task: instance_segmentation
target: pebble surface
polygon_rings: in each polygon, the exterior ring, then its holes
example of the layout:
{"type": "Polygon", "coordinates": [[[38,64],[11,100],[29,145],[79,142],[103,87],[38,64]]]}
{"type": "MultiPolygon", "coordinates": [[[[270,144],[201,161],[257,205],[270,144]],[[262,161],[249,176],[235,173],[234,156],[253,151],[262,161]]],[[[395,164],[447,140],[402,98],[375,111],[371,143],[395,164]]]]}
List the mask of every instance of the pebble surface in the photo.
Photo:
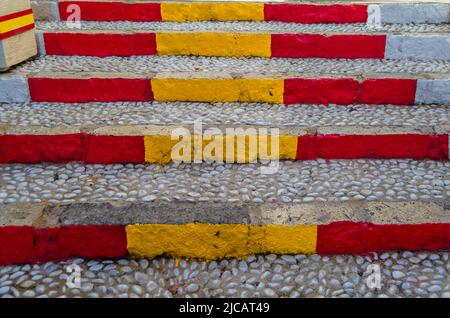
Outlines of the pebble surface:
{"type": "Polygon", "coordinates": [[[25,62],[11,70],[11,73],[18,72],[28,73],[51,72],[125,72],[150,75],[156,72],[213,72],[242,73],[262,74],[281,73],[286,72],[335,74],[362,73],[406,73],[410,74],[427,73],[450,73],[450,67],[447,60],[391,60],[369,59],[324,59],[316,58],[306,59],[284,58],[267,58],[245,57],[238,58],[226,57],[165,56],[108,57],[104,58],[82,56],[45,56],[25,62]]]}
{"type": "Polygon", "coordinates": [[[269,175],[261,173],[261,164],[219,164],[215,163],[154,165],[133,164],[99,165],[84,165],[77,163],[53,165],[42,164],[26,165],[17,164],[0,165],[0,203],[31,202],[65,203],[84,202],[102,202],[114,200],[139,201],[171,201],[252,202],[257,203],[268,202],[298,203],[305,202],[335,202],[353,200],[412,201],[448,200],[450,193],[450,161],[378,160],[319,160],[315,161],[280,161],[278,173],[269,175]]]}
{"type": "Polygon", "coordinates": [[[201,119],[203,124],[216,125],[228,124],[233,125],[265,125],[273,127],[296,126],[302,127],[370,125],[412,126],[410,127],[444,125],[449,122],[450,114],[450,106],[440,105],[427,105],[403,107],[384,105],[353,105],[349,106],[333,105],[326,106],[316,105],[289,105],[289,107],[282,105],[243,103],[189,103],[183,102],[169,103],[151,102],[153,103],[118,102],[116,103],[98,103],[76,104],[50,103],[15,104],[0,104],[0,124],[5,124],[19,126],[33,126],[56,127],[78,125],[134,125],[157,124],[179,124],[192,125],[195,120],[201,119]]]}
{"type": "MultiPolygon", "coordinates": [[[[125,21],[111,22],[81,21],[81,30],[92,30],[145,31],[149,32],[156,31],[190,31],[201,32],[205,31],[234,32],[255,32],[278,33],[373,33],[381,32],[380,33],[390,32],[413,33],[450,32],[450,27],[446,24],[397,24],[373,25],[364,23],[348,24],[334,24],[330,23],[318,24],[311,24],[289,23],[270,21],[259,22],[237,21],[227,21],[223,22],[219,21],[185,22],[181,23],[177,22],[129,22],[125,21]]],[[[37,21],[37,30],[52,31],[68,30],[66,22],[56,21],[37,21]]]]}
{"type": "Polygon", "coordinates": [[[90,260],[76,259],[58,263],[49,262],[38,265],[8,266],[0,266],[0,298],[19,297],[122,297],[131,298],[142,297],[146,298],[155,297],[241,297],[245,298],[260,297],[419,297],[450,297],[450,265],[448,252],[410,252],[406,251],[359,256],[279,255],[252,256],[245,260],[234,259],[208,262],[193,260],[179,260],[178,265],[173,259],[159,258],[152,260],[90,260]]]}

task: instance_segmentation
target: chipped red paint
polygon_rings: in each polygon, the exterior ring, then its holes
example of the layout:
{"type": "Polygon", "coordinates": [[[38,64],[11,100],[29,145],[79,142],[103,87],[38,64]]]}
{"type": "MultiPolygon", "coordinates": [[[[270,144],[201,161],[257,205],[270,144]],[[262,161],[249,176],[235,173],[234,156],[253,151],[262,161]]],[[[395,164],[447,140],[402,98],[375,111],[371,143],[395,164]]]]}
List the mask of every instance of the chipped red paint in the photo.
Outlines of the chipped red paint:
{"type": "Polygon", "coordinates": [[[41,102],[63,102],[67,103],[84,102],[105,102],[128,101],[151,101],[153,97],[150,80],[143,78],[136,79],[130,78],[81,78],[77,79],[73,78],[38,78],[34,77],[28,79],[30,94],[32,101],[41,102]]]}
{"type": "Polygon", "coordinates": [[[423,159],[448,160],[448,135],[393,134],[387,135],[344,135],[330,134],[328,135],[309,135],[299,136],[297,150],[297,160],[315,160],[319,158],[328,159],[356,159],[360,158],[381,159],[409,158],[418,160],[423,159]]]}
{"type": "Polygon", "coordinates": [[[371,252],[380,252],[392,250],[437,250],[450,248],[450,223],[405,224],[378,224],[351,222],[344,221],[318,226],[317,243],[317,253],[325,255],[328,254],[359,254],[371,252]]]}

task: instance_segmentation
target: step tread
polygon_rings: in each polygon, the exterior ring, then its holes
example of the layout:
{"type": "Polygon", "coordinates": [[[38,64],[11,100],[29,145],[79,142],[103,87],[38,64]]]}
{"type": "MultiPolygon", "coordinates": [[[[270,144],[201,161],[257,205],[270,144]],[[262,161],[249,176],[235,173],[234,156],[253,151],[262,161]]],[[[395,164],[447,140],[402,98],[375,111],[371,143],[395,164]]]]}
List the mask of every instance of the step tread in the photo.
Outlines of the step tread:
{"type": "Polygon", "coordinates": [[[66,21],[37,21],[36,26],[39,31],[46,32],[83,32],[114,33],[121,32],[125,33],[142,32],[191,32],[196,33],[200,32],[239,33],[268,33],[272,34],[285,33],[341,33],[350,34],[355,33],[370,34],[403,33],[408,34],[421,33],[450,34],[450,24],[396,24],[372,25],[364,23],[346,24],[306,24],[260,21],[262,22],[230,21],[223,22],[219,21],[187,22],[127,22],[123,21],[117,22],[82,21],[80,29],[73,29],[68,27],[66,21]]]}
{"type": "Polygon", "coordinates": [[[68,203],[109,202],[115,200],[123,200],[132,202],[141,201],[235,202],[272,203],[342,202],[350,200],[413,201],[448,200],[450,195],[450,162],[425,160],[421,161],[409,160],[318,160],[314,161],[280,161],[278,173],[270,175],[261,174],[261,164],[188,164],[160,166],[156,164],[144,165],[123,164],[111,165],[85,165],[77,163],[62,164],[35,164],[31,165],[11,164],[0,166],[0,174],[3,185],[0,189],[0,203],[32,202],[37,203],[47,202],[51,204],[68,203]]]}
{"type": "Polygon", "coordinates": [[[356,222],[369,222],[375,224],[411,224],[434,223],[450,223],[450,212],[444,201],[403,201],[403,202],[355,200],[344,202],[326,202],[291,204],[269,203],[262,204],[234,203],[189,202],[178,201],[174,202],[132,202],[121,200],[115,200],[110,202],[96,203],[75,203],[63,205],[54,205],[43,203],[28,203],[0,204],[0,209],[4,212],[0,216],[0,225],[5,226],[33,226],[41,228],[74,225],[97,225],[162,224],[179,225],[193,223],[267,225],[283,225],[287,226],[310,225],[319,225],[345,221],[356,222]]]}
{"type": "Polygon", "coordinates": [[[326,59],[314,58],[310,59],[246,58],[176,56],[146,56],[124,57],[108,57],[104,58],[94,57],[64,56],[46,56],[22,63],[6,74],[19,73],[35,74],[40,73],[66,73],[71,72],[77,74],[89,72],[115,73],[152,74],[156,72],[196,72],[206,74],[210,72],[241,73],[252,73],[260,76],[267,73],[309,73],[313,74],[324,73],[333,74],[372,73],[404,73],[409,74],[432,73],[450,73],[449,61],[441,60],[426,60],[420,61],[404,60],[354,59],[326,59]]]}
{"type": "Polygon", "coordinates": [[[196,120],[201,119],[204,124],[213,125],[263,125],[280,127],[295,126],[303,127],[336,126],[351,126],[360,125],[370,126],[383,125],[411,127],[423,126],[428,127],[448,124],[450,116],[450,106],[440,105],[429,105],[402,107],[389,105],[362,105],[342,106],[332,105],[326,106],[297,104],[288,107],[268,104],[253,104],[231,103],[218,104],[178,102],[174,103],[164,103],[156,102],[150,103],[119,102],[111,103],[64,104],[54,103],[10,104],[0,104],[0,124],[24,127],[28,126],[63,127],[78,125],[144,125],[153,124],[168,125],[175,124],[191,125],[196,120]]]}

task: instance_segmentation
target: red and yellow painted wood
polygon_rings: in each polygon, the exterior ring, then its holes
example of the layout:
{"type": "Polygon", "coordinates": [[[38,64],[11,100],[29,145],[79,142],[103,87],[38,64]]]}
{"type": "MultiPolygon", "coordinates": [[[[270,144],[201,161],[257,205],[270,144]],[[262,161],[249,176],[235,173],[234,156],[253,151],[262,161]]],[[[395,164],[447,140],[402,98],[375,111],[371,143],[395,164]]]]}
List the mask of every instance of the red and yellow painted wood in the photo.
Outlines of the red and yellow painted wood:
{"type": "Polygon", "coordinates": [[[62,260],[73,257],[94,258],[115,258],[128,256],[151,258],[164,255],[180,258],[196,258],[210,260],[228,258],[244,258],[250,255],[264,253],[287,254],[362,254],[370,252],[382,252],[392,250],[442,250],[450,248],[450,223],[398,224],[377,224],[345,221],[321,225],[299,225],[295,226],[273,225],[214,224],[196,223],[178,225],[158,224],[142,224],[99,226],[76,225],[51,228],[35,228],[31,226],[0,226],[0,265],[41,262],[62,260]]]}
{"type": "Polygon", "coordinates": [[[37,54],[37,47],[34,29],[35,28],[33,14],[29,0],[2,0],[0,4],[0,70],[4,70],[29,58],[37,54]]]}
{"type": "MultiPolygon", "coordinates": [[[[200,161],[213,160],[243,163],[252,162],[256,160],[314,160],[319,158],[328,159],[357,159],[361,158],[384,159],[400,159],[405,158],[416,159],[449,160],[449,139],[447,134],[390,133],[377,135],[349,134],[310,134],[298,136],[280,135],[278,140],[267,138],[267,135],[260,135],[257,140],[259,145],[255,148],[250,148],[248,136],[231,136],[216,137],[202,142],[197,148],[201,153],[198,157],[200,161]],[[278,141],[279,155],[270,153],[271,146],[266,144],[263,152],[260,145],[267,140],[278,141]],[[216,156],[217,149],[223,149],[225,156],[216,156]],[[227,149],[233,149],[228,156],[227,149]],[[212,150],[213,141],[215,148],[212,150]],[[219,138],[218,144],[215,138],[219,138]],[[242,150],[238,152],[240,146],[242,150]]],[[[189,137],[172,140],[170,135],[163,136],[159,135],[142,136],[128,135],[115,136],[78,133],[78,134],[44,135],[28,135],[6,134],[0,135],[0,163],[32,163],[47,162],[60,163],[76,161],[91,164],[133,163],[152,163],[167,164],[173,160],[191,162],[194,158],[194,141],[187,145],[185,149],[192,148],[189,157],[174,157],[172,153],[179,154],[177,147],[183,146],[182,140],[190,142],[189,137]]]]}
{"type": "Polygon", "coordinates": [[[182,22],[197,21],[271,21],[305,23],[366,23],[368,18],[367,4],[284,4],[240,2],[150,2],[131,3],[122,1],[82,1],[60,0],[59,4],[60,18],[65,21],[71,13],[69,6],[75,4],[80,7],[82,14],[81,19],[87,21],[132,21],[136,22],[155,21],[182,22]]]}

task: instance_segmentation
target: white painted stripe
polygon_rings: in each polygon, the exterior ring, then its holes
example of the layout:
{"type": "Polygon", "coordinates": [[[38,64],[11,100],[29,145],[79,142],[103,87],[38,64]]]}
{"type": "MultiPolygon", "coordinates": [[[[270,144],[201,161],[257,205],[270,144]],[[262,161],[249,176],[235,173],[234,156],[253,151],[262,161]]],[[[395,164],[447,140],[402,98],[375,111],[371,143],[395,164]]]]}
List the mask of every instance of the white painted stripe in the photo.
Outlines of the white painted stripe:
{"type": "Polygon", "coordinates": [[[387,40],[385,54],[385,59],[434,59],[445,60],[450,59],[450,35],[387,35],[387,40]]]}
{"type": "Polygon", "coordinates": [[[439,104],[450,105],[450,78],[448,79],[435,79],[437,80],[419,79],[417,82],[416,96],[415,99],[416,104],[439,104]]]}

